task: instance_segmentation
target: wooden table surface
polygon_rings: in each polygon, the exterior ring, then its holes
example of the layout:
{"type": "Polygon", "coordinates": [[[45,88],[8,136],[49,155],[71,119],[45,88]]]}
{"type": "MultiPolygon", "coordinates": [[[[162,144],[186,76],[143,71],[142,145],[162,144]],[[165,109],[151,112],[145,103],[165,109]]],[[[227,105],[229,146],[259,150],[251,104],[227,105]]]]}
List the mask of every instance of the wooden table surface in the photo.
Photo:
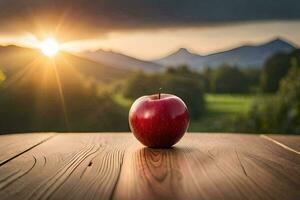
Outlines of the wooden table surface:
{"type": "Polygon", "coordinates": [[[68,133],[64,134],[52,133],[41,133],[37,134],[16,134],[0,136],[0,199],[22,200],[27,199],[123,199],[141,200],[154,199],[253,199],[300,199],[300,136],[253,135],[237,134],[219,134],[189,133],[174,147],[170,149],[152,149],[144,147],[136,141],[132,134],[126,133],[68,133]]]}

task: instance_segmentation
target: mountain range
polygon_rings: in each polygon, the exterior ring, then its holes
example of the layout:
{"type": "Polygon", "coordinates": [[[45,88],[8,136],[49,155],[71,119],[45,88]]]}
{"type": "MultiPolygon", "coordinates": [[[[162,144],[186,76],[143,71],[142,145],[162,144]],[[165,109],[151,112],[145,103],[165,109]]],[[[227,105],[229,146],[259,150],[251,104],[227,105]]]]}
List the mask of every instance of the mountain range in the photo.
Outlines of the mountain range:
{"type": "Polygon", "coordinates": [[[129,70],[136,70],[134,71],[142,70],[148,72],[155,72],[159,71],[163,69],[163,66],[159,64],[152,62],[145,61],[119,53],[118,53],[111,51],[105,51],[101,49],[100,49],[96,51],[88,51],[80,53],[79,56],[83,57],[83,58],[91,60],[95,62],[98,62],[105,65],[112,66],[122,69],[129,70]]]}
{"type": "MultiPolygon", "coordinates": [[[[171,66],[175,67],[184,64],[188,65],[192,70],[201,70],[204,66],[216,67],[224,63],[235,65],[242,67],[261,67],[268,57],[279,52],[289,52],[297,47],[282,39],[278,38],[260,45],[245,45],[229,50],[207,55],[200,55],[193,53],[186,49],[182,48],[172,54],[157,60],[151,61],[145,61],[115,52],[102,50],[83,52],[76,55],[62,51],[56,60],[57,65],[65,65],[66,60],[69,65],[70,65],[78,72],[84,76],[105,83],[126,77],[133,72],[141,70],[147,72],[159,72],[164,71],[167,67],[171,66]]],[[[25,70],[26,66],[30,65],[31,62],[37,59],[45,60],[39,50],[10,45],[8,46],[0,46],[0,68],[6,76],[12,76],[25,70]]]]}
{"type": "Polygon", "coordinates": [[[276,53],[281,52],[289,52],[296,48],[295,46],[284,40],[280,38],[277,38],[273,40],[259,45],[245,45],[241,46],[225,51],[215,53],[207,55],[200,55],[192,53],[188,50],[184,48],[181,48],[177,51],[167,56],[153,61],[155,63],[165,66],[170,66],[187,65],[191,68],[195,70],[200,70],[204,67],[216,67],[223,64],[235,65],[241,67],[252,67],[256,68],[261,67],[268,57],[276,53]]]}

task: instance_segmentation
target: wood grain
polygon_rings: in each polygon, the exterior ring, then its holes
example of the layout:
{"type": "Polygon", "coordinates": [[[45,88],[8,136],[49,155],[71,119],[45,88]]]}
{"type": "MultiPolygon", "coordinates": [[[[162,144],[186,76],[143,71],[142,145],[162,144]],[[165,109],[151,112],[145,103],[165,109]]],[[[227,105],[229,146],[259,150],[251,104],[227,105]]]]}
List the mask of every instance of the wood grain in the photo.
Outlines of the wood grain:
{"type": "Polygon", "coordinates": [[[161,150],[145,148],[141,148],[138,144],[125,154],[124,162],[119,181],[114,195],[114,199],[298,199],[300,196],[300,157],[291,152],[285,150],[280,147],[257,136],[245,135],[216,135],[212,134],[208,135],[196,135],[189,134],[173,149],[165,150],[161,150]]]}
{"type": "Polygon", "coordinates": [[[264,135],[266,136],[284,145],[285,145],[294,150],[300,152],[300,136],[294,136],[290,135],[286,136],[282,135],[264,135]]]}
{"type": "Polygon", "coordinates": [[[35,133],[37,134],[17,134],[1,135],[0,138],[0,166],[7,162],[11,159],[21,154],[51,138],[51,137],[55,135],[51,133],[43,134],[35,133]]]}
{"type": "MultiPolygon", "coordinates": [[[[138,200],[165,199],[286,199],[300,199],[300,156],[276,144],[257,135],[221,134],[188,134],[172,149],[155,149],[145,148],[134,139],[132,134],[118,133],[92,133],[69,134],[60,134],[46,141],[39,144],[0,166],[0,199],[116,199],[134,199],[138,200]]],[[[4,141],[0,135],[0,141],[4,141]]]]}
{"type": "Polygon", "coordinates": [[[4,165],[0,169],[0,195],[1,199],[91,199],[109,199],[112,193],[118,177],[121,166],[126,143],[127,136],[118,137],[118,134],[114,135],[96,134],[62,134],[42,144],[4,165]]]}

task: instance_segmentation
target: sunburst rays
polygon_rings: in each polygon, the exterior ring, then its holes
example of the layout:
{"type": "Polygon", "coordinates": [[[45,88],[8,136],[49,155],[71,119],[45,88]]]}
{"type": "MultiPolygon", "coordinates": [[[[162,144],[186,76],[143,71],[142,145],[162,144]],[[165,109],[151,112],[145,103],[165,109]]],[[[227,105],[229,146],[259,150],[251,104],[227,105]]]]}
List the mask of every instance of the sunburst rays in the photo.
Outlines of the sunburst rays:
{"type": "Polygon", "coordinates": [[[58,89],[61,102],[62,109],[64,114],[64,116],[66,127],[69,131],[70,129],[70,128],[68,116],[67,109],[64,96],[63,86],[61,82],[59,72],[58,74],[57,66],[55,60],[51,60],[51,64],[53,69],[55,73],[55,76],[58,89]]]}
{"type": "MultiPolygon", "coordinates": [[[[81,76],[79,71],[74,67],[74,63],[70,63],[67,57],[62,54],[54,58],[48,58],[36,52],[36,53],[32,55],[32,61],[30,62],[19,71],[8,78],[5,81],[2,87],[3,91],[8,91],[14,88],[22,88],[23,86],[30,85],[30,89],[34,90],[35,97],[36,111],[34,111],[38,114],[42,112],[39,112],[47,107],[47,103],[52,99],[45,99],[47,95],[44,94],[58,95],[60,102],[61,111],[63,112],[64,122],[66,130],[70,130],[70,126],[68,112],[68,106],[66,101],[65,96],[64,84],[69,83],[73,76],[76,80],[81,76]]],[[[39,123],[39,118],[35,123],[39,123]]],[[[37,119],[38,117],[34,118],[37,119]]]]}

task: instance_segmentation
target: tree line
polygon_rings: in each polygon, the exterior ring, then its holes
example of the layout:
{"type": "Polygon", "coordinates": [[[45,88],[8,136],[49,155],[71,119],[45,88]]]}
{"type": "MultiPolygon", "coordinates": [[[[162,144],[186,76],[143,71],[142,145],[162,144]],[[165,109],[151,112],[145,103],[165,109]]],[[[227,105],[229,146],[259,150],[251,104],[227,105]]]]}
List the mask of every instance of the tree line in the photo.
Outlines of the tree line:
{"type": "Polygon", "coordinates": [[[289,54],[277,54],[270,58],[266,63],[262,71],[261,82],[262,91],[275,94],[271,96],[262,96],[254,101],[248,113],[240,118],[236,123],[236,128],[240,131],[268,133],[279,133],[300,134],[300,51],[297,50],[289,54]]]}

